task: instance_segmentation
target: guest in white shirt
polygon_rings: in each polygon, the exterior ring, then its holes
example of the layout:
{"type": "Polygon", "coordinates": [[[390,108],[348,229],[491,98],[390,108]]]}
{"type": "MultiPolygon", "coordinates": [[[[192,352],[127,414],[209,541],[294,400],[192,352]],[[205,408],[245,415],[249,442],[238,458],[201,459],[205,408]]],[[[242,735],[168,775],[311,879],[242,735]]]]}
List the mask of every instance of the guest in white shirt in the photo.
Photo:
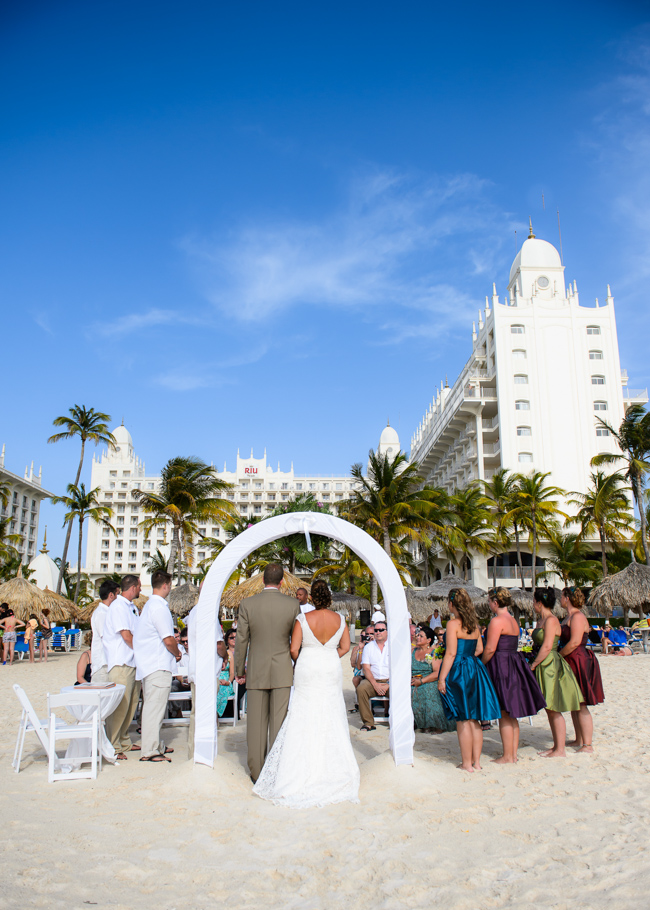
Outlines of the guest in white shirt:
{"type": "Polygon", "coordinates": [[[363,723],[361,730],[367,731],[376,729],[370,702],[371,697],[382,697],[389,694],[389,648],[387,640],[387,628],[385,620],[376,620],[375,625],[375,631],[374,640],[365,645],[362,657],[362,667],[364,678],[357,688],[357,699],[359,706],[359,711],[363,723]]]}
{"type": "Polygon", "coordinates": [[[119,584],[111,580],[106,580],[101,585],[99,589],[100,602],[95,609],[91,618],[92,639],[91,652],[91,670],[92,674],[91,681],[95,684],[105,684],[109,682],[107,661],[102,637],[106,618],[109,608],[118,595],[120,588],[119,584]]]}
{"type": "Polygon", "coordinates": [[[136,663],[136,678],[142,681],[143,692],[142,729],[142,752],[141,761],[172,761],[165,756],[173,749],[167,749],[161,738],[161,728],[171,689],[172,675],[182,656],[175,638],[172,617],[167,600],[172,584],[172,576],[165,571],[157,570],[152,575],[152,595],[144,606],[133,637],[133,644],[136,663]]]}
{"type": "Polygon", "coordinates": [[[433,613],[429,619],[428,626],[433,630],[437,627],[442,627],[442,623],[438,609],[434,609],[433,613]]]}
{"type": "Polygon", "coordinates": [[[105,620],[102,639],[107,663],[109,681],[125,685],[125,692],[122,700],[113,713],[106,719],[105,726],[106,734],[114,747],[117,760],[125,760],[128,751],[140,751],[141,746],[132,744],[128,731],[137,707],[140,691],[140,683],[136,681],[136,669],[133,648],[133,638],[139,615],[133,601],[140,594],[141,586],[139,578],[134,575],[125,575],[121,583],[121,594],[117,596],[109,609],[105,620]]]}
{"type": "Polygon", "coordinates": [[[311,612],[315,609],[313,605],[309,603],[309,597],[308,593],[306,589],[301,587],[296,590],[296,598],[299,603],[301,611],[304,614],[311,612]]]}

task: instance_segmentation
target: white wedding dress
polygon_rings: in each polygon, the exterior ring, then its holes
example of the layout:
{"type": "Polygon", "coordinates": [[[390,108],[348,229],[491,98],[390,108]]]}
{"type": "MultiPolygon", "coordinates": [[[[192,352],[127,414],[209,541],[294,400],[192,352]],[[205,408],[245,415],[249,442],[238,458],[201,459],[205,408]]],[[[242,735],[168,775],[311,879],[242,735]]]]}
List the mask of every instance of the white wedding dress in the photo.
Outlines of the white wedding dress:
{"type": "Polygon", "coordinates": [[[303,643],[294,671],[294,690],[287,715],[253,790],[255,794],[276,804],[292,808],[320,807],[344,801],[358,802],[359,770],[351,745],[346,711],[342,690],[342,670],[337,650],[346,622],[342,616],[340,628],[326,644],[320,643],[313,633],[303,613],[297,617],[302,626],[303,643]]]}

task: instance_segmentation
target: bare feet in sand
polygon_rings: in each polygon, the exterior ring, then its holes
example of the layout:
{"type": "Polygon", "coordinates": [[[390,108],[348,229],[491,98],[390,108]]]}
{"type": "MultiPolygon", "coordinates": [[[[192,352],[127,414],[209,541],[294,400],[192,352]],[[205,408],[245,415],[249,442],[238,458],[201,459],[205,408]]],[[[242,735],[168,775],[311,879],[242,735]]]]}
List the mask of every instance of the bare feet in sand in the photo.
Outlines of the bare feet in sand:
{"type": "Polygon", "coordinates": [[[502,764],[517,763],[517,759],[510,759],[503,756],[499,756],[501,757],[491,760],[494,763],[498,764],[502,764]]]}
{"type": "Polygon", "coordinates": [[[472,765],[468,766],[466,766],[461,763],[462,764],[456,765],[457,769],[465,771],[469,773],[474,773],[474,768],[472,765]]]}
{"type": "Polygon", "coordinates": [[[576,750],[577,753],[593,753],[593,747],[594,746],[585,744],[578,748],[576,750]]]}
{"type": "Polygon", "coordinates": [[[552,749],[543,751],[537,753],[540,757],[551,758],[566,758],[566,752],[563,750],[552,749]]]}

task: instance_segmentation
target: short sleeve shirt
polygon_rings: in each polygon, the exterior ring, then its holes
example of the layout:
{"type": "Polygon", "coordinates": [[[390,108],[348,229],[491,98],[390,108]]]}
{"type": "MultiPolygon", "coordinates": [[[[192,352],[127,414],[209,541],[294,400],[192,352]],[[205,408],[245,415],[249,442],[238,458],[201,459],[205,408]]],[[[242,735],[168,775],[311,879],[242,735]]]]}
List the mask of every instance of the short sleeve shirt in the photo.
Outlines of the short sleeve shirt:
{"type": "Polygon", "coordinates": [[[91,666],[93,675],[102,669],[101,668],[107,665],[107,661],[103,641],[104,626],[109,609],[107,605],[100,601],[93,613],[91,619],[92,638],[91,651],[91,666]]]}
{"type": "Polygon", "coordinates": [[[109,672],[114,666],[123,666],[136,667],[133,649],[128,646],[121,635],[121,631],[129,631],[134,634],[138,621],[137,608],[129,601],[120,594],[110,606],[105,620],[102,638],[106,659],[106,664],[109,672]]]}
{"type": "Polygon", "coordinates": [[[158,595],[153,594],[146,603],[136,627],[134,638],[134,651],[136,663],[136,679],[142,679],[157,671],[175,672],[177,662],[165,645],[163,639],[174,636],[174,631],[172,617],[167,601],[158,595]]]}
{"type": "Polygon", "coordinates": [[[389,679],[389,646],[387,642],[381,650],[375,641],[371,641],[364,647],[362,658],[362,664],[368,664],[375,679],[389,679]]]}

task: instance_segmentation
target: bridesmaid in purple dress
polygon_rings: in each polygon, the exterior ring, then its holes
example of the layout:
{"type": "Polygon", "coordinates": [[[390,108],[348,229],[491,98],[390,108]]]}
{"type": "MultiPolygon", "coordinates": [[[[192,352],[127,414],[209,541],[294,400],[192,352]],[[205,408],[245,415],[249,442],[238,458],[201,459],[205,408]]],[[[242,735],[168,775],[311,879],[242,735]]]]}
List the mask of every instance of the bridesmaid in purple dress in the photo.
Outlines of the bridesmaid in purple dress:
{"type": "Polygon", "coordinates": [[[519,740],[519,727],[518,718],[534,715],[547,705],[538,683],[523,655],[517,650],[521,628],[509,611],[512,607],[512,600],[509,591],[502,587],[489,590],[489,606],[494,615],[488,627],[486,644],[482,657],[495,688],[501,708],[499,726],[503,747],[503,755],[493,761],[497,763],[516,763],[519,740]]]}

